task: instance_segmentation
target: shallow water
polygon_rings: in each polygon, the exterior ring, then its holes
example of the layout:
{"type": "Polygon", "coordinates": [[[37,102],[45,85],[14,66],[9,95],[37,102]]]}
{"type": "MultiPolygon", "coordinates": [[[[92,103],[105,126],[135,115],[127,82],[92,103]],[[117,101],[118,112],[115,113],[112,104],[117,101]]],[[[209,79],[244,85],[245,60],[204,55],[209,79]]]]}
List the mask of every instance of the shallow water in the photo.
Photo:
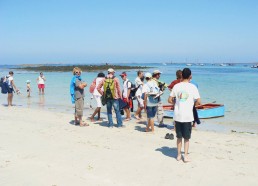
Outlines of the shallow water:
{"type": "MultiPolygon", "coordinates": [[[[226,130],[234,130],[252,132],[258,133],[258,117],[256,113],[258,102],[258,69],[250,68],[251,64],[237,64],[234,66],[215,66],[210,64],[206,64],[203,66],[198,66],[196,65],[188,67],[192,70],[193,80],[198,83],[199,89],[201,95],[202,103],[215,102],[225,104],[226,111],[224,117],[219,118],[202,120],[202,124],[198,127],[205,130],[208,129],[214,130],[216,129],[221,131],[226,130]]],[[[71,72],[47,72],[43,74],[47,77],[45,95],[38,95],[36,80],[39,74],[39,73],[14,70],[14,79],[17,86],[21,91],[21,95],[15,95],[14,99],[14,103],[23,107],[42,108],[51,111],[73,113],[73,106],[70,101],[69,89],[69,85],[72,74],[71,72]],[[26,80],[31,80],[32,93],[30,98],[27,98],[26,94],[26,80]]],[[[175,77],[176,70],[186,68],[185,64],[166,64],[168,65],[158,64],[143,64],[154,68],[145,70],[151,72],[155,69],[162,71],[161,80],[169,84],[175,77]]],[[[92,100],[88,88],[90,84],[97,74],[97,72],[84,72],[82,75],[83,80],[87,82],[88,86],[86,89],[86,99],[85,104],[86,110],[91,105],[95,108],[95,99],[92,100]]],[[[136,70],[127,71],[129,79],[134,80],[136,76],[136,70]]],[[[7,69],[0,66],[1,72],[1,76],[6,75],[9,70],[10,66],[7,69]]],[[[6,95],[1,94],[0,96],[1,104],[6,104],[6,95]]],[[[163,103],[166,104],[169,93],[167,90],[163,96],[163,103]]],[[[117,76],[123,71],[116,71],[117,76]]]]}

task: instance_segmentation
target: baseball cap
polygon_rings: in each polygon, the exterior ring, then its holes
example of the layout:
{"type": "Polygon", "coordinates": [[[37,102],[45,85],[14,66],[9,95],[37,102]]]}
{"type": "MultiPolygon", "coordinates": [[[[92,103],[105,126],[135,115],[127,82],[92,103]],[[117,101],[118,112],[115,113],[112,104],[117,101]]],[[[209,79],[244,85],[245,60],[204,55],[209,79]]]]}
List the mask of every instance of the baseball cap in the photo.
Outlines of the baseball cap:
{"type": "Polygon", "coordinates": [[[30,83],[30,80],[27,80],[26,83],[30,83]]]}
{"type": "Polygon", "coordinates": [[[160,74],[163,73],[158,70],[154,70],[153,73],[154,76],[156,74],[160,74]]]}
{"type": "Polygon", "coordinates": [[[126,72],[123,72],[119,75],[122,76],[127,76],[126,72]]]}
{"type": "Polygon", "coordinates": [[[110,68],[109,67],[108,72],[115,72],[114,69],[110,68]]]}
{"type": "Polygon", "coordinates": [[[147,72],[146,74],[145,72],[145,78],[148,78],[146,77],[151,78],[152,77],[151,73],[147,72]]]}

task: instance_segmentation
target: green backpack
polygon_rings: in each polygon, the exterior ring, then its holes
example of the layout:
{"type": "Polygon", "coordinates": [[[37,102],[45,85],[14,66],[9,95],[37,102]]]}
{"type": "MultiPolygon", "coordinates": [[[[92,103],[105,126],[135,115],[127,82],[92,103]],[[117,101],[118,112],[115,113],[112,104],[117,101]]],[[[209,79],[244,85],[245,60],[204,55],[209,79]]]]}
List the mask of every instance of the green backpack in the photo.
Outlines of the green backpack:
{"type": "Polygon", "coordinates": [[[114,78],[116,77],[108,78],[106,77],[104,81],[103,88],[104,86],[104,98],[107,99],[114,99],[115,95],[115,85],[114,78]]]}

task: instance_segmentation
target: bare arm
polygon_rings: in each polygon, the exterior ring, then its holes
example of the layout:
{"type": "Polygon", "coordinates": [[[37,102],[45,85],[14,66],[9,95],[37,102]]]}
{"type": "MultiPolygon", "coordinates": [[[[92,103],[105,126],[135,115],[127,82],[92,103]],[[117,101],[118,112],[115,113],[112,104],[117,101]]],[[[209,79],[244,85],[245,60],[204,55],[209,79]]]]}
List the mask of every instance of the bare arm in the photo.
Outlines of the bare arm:
{"type": "Polygon", "coordinates": [[[97,91],[102,95],[103,95],[102,86],[103,88],[104,81],[104,80],[100,82],[97,88],[97,91]]]}
{"type": "Polygon", "coordinates": [[[174,102],[175,98],[176,97],[169,96],[168,100],[168,104],[169,103],[173,105],[175,104],[175,100],[174,102]]]}
{"type": "Polygon", "coordinates": [[[82,82],[78,87],[81,89],[84,89],[87,85],[87,83],[86,82],[82,82]]]}
{"type": "Polygon", "coordinates": [[[195,106],[201,105],[201,99],[199,97],[195,102],[195,106]]]}
{"type": "Polygon", "coordinates": [[[19,92],[19,89],[17,89],[16,85],[15,85],[13,80],[11,80],[12,87],[17,91],[15,92],[19,92]]]}

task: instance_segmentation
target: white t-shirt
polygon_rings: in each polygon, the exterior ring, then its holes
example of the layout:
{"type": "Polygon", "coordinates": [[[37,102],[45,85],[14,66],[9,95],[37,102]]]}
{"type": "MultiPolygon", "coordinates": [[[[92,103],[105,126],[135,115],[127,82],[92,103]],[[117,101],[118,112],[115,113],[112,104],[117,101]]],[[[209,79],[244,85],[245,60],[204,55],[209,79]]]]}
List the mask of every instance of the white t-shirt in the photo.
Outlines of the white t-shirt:
{"type": "Polygon", "coordinates": [[[13,76],[9,76],[8,79],[8,84],[9,88],[13,88],[12,83],[11,83],[13,80],[14,79],[13,76]]]}
{"type": "Polygon", "coordinates": [[[147,96],[147,100],[146,105],[150,107],[157,106],[158,104],[158,102],[160,98],[159,99],[157,98],[154,99],[156,93],[157,95],[159,92],[159,88],[156,83],[152,80],[150,81],[149,81],[145,84],[143,86],[142,93],[148,94],[152,94],[154,95],[149,95],[147,96]]]}
{"type": "MultiPolygon", "coordinates": [[[[101,96],[102,95],[98,92],[97,88],[100,82],[101,82],[106,78],[102,77],[97,77],[96,80],[96,86],[94,90],[93,95],[97,96],[101,96]]],[[[103,87],[101,88],[102,90],[103,92],[103,87]]]]}
{"type": "Polygon", "coordinates": [[[135,87],[137,88],[138,86],[138,88],[135,94],[136,97],[140,96],[141,98],[142,94],[143,83],[139,77],[138,76],[135,80],[135,87]]]}
{"type": "Polygon", "coordinates": [[[132,88],[131,87],[131,82],[127,79],[126,79],[123,84],[123,95],[122,93],[123,98],[127,98],[128,89],[132,88]]]}
{"type": "Polygon", "coordinates": [[[196,99],[200,98],[199,92],[197,88],[192,84],[187,82],[182,82],[177,84],[173,87],[173,88],[170,94],[171,97],[175,97],[176,99],[176,101],[174,111],[174,120],[180,122],[190,122],[194,121],[193,111],[194,101],[196,99]]]}
{"type": "MultiPolygon", "coordinates": [[[[38,78],[38,84],[44,84],[45,80],[40,76],[38,78]]],[[[44,77],[44,76],[43,75],[43,77],[44,77]]]]}

